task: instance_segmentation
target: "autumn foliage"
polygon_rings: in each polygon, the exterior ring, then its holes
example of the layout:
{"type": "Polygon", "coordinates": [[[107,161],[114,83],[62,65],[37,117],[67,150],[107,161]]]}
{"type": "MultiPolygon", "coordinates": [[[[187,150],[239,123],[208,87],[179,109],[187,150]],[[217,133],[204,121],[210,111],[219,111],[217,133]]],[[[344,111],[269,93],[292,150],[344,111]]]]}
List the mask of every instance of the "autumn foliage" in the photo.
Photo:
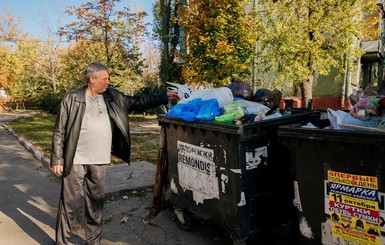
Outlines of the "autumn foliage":
{"type": "Polygon", "coordinates": [[[220,86],[227,85],[232,77],[237,77],[241,78],[247,76],[250,72],[250,64],[254,54],[256,39],[256,34],[252,8],[250,8],[250,1],[244,0],[188,0],[184,7],[180,9],[178,22],[183,30],[185,38],[182,44],[182,54],[183,66],[182,75],[185,82],[190,83],[209,83],[215,86],[220,86]]]}

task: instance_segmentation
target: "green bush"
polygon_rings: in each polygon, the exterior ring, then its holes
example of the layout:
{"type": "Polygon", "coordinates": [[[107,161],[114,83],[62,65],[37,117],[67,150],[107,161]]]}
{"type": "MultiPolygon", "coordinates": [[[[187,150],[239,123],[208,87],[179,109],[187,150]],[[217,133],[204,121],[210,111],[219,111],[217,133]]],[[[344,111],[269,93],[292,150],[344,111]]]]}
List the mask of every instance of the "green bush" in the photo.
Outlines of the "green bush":
{"type": "Polygon", "coordinates": [[[56,114],[61,101],[61,100],[57,95],[49,94],[47,95],[45,95],[39,99],[39,103],[40,109],[50,113],[52,114],[56,114]]]}

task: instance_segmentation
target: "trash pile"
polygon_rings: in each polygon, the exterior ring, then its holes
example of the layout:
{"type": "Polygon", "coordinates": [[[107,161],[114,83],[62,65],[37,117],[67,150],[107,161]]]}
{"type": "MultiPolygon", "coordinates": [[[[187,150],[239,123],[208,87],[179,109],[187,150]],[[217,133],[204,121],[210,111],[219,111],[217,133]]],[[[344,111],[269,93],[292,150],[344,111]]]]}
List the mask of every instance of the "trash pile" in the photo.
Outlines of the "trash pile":
{"type": "Polygon", "coordinates": [[[258,89],[254,95],[248,83],[233,78],[232,83],[225,87],[195,90],[195,92],[185,84],[179,84],[168,82],[169,85],[168,90],[177,92],[180,99],[180,101],[166,112],[166,118],[174,118],[181,119],[188,122],[201,121],[212,121],[217,123],[234,124],[242,124],[285,116],[279,111],[279,104],[283,94],[278,90],[271,91],[267,89],[258,89]]]}
{"type": "MultiPolygon", "coordinates": [[[[330,126],[325,127],[331,129],[339,129],[360,130],[381,132],[385,132],[385,95],[382,91],[382,89],[374,90],[372,89],[368,91],[359,90],[361,91],[353,91],[349,98],[353,108],[349,111],[327,109],[327,117],[330,122],[330,126]]],[[[307,125],[307,127],[311,127],[311,125],[307,125]]]]}

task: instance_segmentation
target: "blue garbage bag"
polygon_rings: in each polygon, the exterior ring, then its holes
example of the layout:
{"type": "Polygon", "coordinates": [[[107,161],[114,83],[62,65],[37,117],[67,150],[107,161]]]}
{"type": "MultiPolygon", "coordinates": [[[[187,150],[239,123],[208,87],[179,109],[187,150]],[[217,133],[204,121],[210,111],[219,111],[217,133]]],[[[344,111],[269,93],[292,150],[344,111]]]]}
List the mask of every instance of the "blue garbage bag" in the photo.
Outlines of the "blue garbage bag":
{"type": "Polygon", "coordinates": [[[219,105],[218,101],[214,97],[214,99],[205,100],[200,102],[200,108],[198,113],[196,117],[196,119],[201,120],[209,121],[214,119],[217,116],[221,115],[223,110],[219,105]]]}
{"type": "Polygon", "coordinates": [[[187,103],[180,103],[172,107],[170,111],[166,114],[166,118],[178,118],[188,122],[192,122],[196,120],[196,115],[199,113],[201,98],[197,98],[187,103]]]}

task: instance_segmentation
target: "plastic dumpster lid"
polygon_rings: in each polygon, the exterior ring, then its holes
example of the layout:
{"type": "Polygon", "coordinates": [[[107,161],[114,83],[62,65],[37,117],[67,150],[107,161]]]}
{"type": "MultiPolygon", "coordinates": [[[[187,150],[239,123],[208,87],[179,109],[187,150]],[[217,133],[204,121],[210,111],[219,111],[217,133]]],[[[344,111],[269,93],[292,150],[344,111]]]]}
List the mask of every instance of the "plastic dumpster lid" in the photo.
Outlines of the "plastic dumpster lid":
{"type": "Polygon", "coordinates": [[[300,124],[292,124],[290,125],[280,126],[277,132],[278,136],[282,139],[294,138],[297,139],[323,140],[345,142],[357,143],[374,144],[385,143],[385,133],[364,131],[356,130],[340,129],[336,130],[330,129],[306,128],[302,128],[300,124]]]}
{"type": "Polygon", "coordinates": [[[304,118],[304,116],[319,115],[318,111],[303,110],[294,114],[287,116],[276,118],[259,121],[237,125],[233,124],[228,124],[211,121],[206,121],[186,122],[181,119],[170,119],[166,118],[164,114],[158,115],[158,122],[160,125],[163,123],[175,124],[209,130],[215,131],[232,134],[242,134],[245,130],[258,128],[259,131],[261,131],[267,127],[277,127],[288,124],[295,123],[304,118]]]}
{"type": "Polygon", "coordinates": [[[170,119],[166,118],[164,114],[160,114],[157,119],[160,125],[165,123],[168,124],[175,124],[192,127],[209,130],[215,131],[232,134],[238,134],[242,133],[243,130],[242,125],[225,124],[219,123],[215,123],[212,121],[206,121],[188,122],[184,121],[181,119],[170,119]]]}

